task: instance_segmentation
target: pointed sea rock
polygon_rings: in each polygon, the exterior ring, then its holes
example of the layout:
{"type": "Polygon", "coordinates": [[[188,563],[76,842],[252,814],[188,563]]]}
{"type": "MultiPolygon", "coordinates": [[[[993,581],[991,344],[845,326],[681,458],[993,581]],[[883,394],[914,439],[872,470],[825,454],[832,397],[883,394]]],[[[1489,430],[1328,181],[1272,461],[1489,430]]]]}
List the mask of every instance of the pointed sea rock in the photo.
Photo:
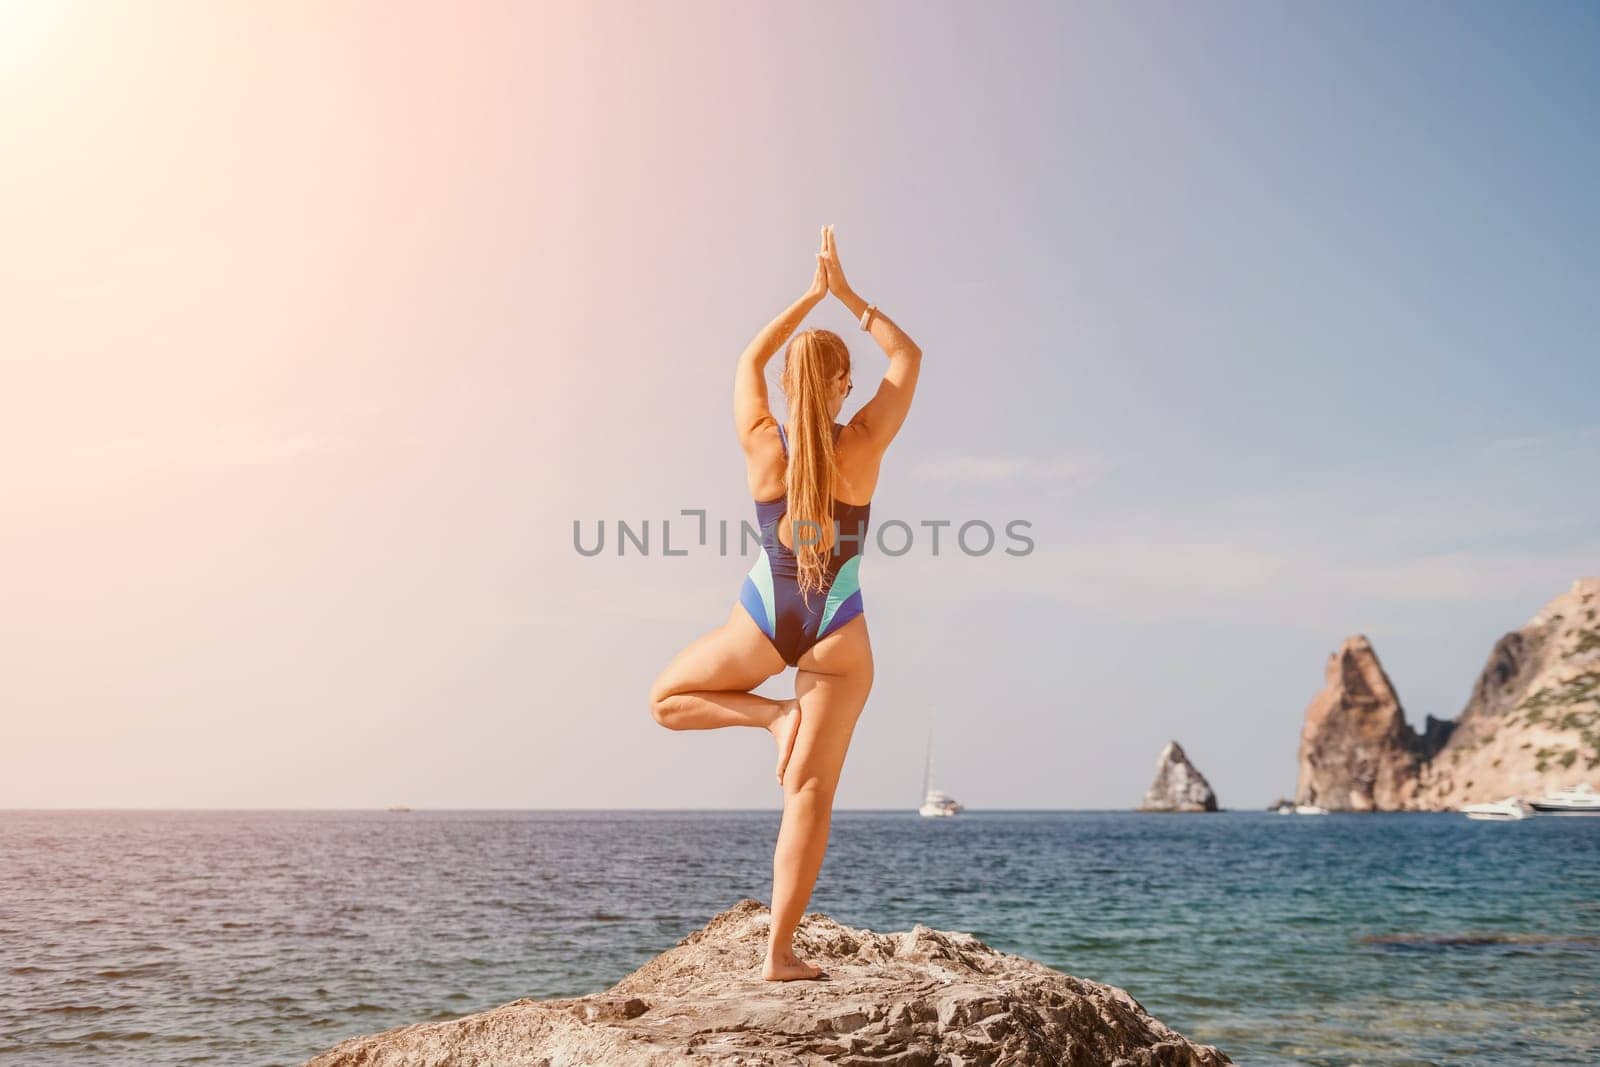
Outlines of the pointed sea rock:
{"type": "Polygon", "coordinates": [[[1404,807],[1414,790],[1418,768],[1425,754],[1423,741],[1407,723],[1401,701],[1367,637],[1358,634],[1347,638],[1326,664],[1324,688],[1317,694],[1306,711],[1299,752],[1300,767],[1295,799],[1298,804],[1318,805],[1333,811],[1397,810],[1404,807]]]}
{"type": "Polygon", "coordinates": [[[1164,747],[1157,760],[1155,777],[1138,810],[1148,812],[1214,812],[1218,810],[1216,796],[1206,779],[1190,761],[1177,741],[1173,740],[1164,747]]]}

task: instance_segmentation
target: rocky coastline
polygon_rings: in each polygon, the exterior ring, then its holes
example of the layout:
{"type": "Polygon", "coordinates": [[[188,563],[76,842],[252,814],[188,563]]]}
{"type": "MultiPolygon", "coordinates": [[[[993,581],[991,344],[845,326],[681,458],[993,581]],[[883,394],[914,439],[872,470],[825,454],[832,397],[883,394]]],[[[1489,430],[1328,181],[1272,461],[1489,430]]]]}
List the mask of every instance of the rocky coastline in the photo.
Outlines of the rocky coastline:
{"type": "Polygon", "coordinates": [[[1495,643],[1462,712],[1452,720],[1428,716],[1420,733],[1409,724],[1399,696],[1370,641],[1360,634],[1348,637],[1327,662],[1324,686],[1308,706],[1301,736],[1295,802],[1336,811],[1450,811],[1463,805],[1514,796],[1533,797],[1592,778],[1600,767],[1600,578],[1588,577],[1548,603],[1525,625],[1495,643]]]}

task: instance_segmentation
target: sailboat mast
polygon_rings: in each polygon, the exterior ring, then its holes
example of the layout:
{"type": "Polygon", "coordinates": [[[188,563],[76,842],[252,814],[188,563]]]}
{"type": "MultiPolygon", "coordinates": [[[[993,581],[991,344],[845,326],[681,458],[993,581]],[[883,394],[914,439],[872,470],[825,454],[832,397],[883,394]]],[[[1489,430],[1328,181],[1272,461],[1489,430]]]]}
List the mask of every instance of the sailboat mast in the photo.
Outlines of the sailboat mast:
{"type": "Polygon", "coordinates": [[[930,722],[928,738],[923,795],[925,800],[931,788],[933,761],[933,729],[932,714],[930,710],[930,722]]]}

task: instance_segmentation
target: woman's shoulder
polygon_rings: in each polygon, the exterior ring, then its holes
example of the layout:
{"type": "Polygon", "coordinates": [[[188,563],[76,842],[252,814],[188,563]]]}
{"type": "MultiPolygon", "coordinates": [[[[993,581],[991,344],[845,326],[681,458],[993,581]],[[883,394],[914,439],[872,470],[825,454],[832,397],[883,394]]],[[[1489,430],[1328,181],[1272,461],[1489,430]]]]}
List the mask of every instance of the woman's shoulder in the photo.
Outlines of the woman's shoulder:
{"type": "Polygon", "coordinates": [[[881,459],[882,451],[877,445],[873,437],[860,424],[853,423],[835,423],[834,428],[835,455],[852,462],[870,461],[874,464],[881,459]]]}
{"type": "Polygon", "coordinates": [[[850,424],[835,423],[835,458],[839,483],[835,497],[842,503],[858,507],[868,504],[876,487],[881,457],[869,437],[850,424]]]}
{"type": "Polygon", "coordinates": [[[786,463],[781,427],[769,413],[752,426],[741,442],[747,463],[747,481],[754,500],[769,500],[783,494],[786,463]]]}
{"type": "Polygon", "coordinates": [[[747,458],[763,459],[782,452],[782,428],[774,416],[767,414],[756,420],[740,438],[740,444],[747,458]]]}

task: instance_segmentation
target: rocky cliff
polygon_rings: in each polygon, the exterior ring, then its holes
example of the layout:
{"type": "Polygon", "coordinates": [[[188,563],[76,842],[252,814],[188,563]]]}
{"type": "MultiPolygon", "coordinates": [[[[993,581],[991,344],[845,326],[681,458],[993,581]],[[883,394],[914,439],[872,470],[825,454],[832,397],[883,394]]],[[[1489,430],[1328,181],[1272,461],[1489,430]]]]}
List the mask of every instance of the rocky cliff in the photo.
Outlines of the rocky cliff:
{"type": "Polygon", "coordinates": [[[1295,802],[1344,811],[1396,810],[1406,807],[1415,790],[1419,766],[1433,754],[1426,737],[1446,736],[1449,731],[1430,722],[1428,734],[1419,736],[1407,722],[1398,695],[1365,635],[1348,637],[1339,650],[1330,656],[1325,672],[1325,684],[1306,711],[1299,752],[1300,767],[1295,802]]]}
{"type": "Polygon", "coordinates": [[[1155,777],[1138,810],[1148,812],[1213,812],[1219,810],[1216,796],[1206,779],[1187,757],[1180,745],[1174,740],[1168,742],[1158,757],[1155,777]]]}
{"type": "Polygon", "coordinates": [[[344,1042],[309,1061],[307,1067],[555,1067],[559,1065],[780,1064],[924,1067],[998,1064],[1139,1067],[1210,1067],[1233,1062],[1213,1046],[1193,1044],[1149,1015],[1127,991],[1077,978],[990,947],[968,934],[935,930],[918,924],[911,931],[884,934],[845,926],[818,912],[806,914],[795,937],[796,953],[825,969],[822,980],[768,983],[759,977],[771,914],[761,903],[746,898],[603,993],[563,1000],[523,1000],[453,1021],[418,1024],[344,1042]]]}
{"type": "Polygon", "coordinates": [[[1421,735],[1408,726],[1399,698],[1368,641],[1360,635],[1348,639],[1329,660],[1325,686],[1308,708],[1302,734],[1296,800],[1338,810],[1452,810],[1463,804],[1516,795],[1531,797],[1593,777],[1600,766],[1600,578],[1584,578],[1495,645],[1463,711],[1455,720],[1428,719],[1421,735]]]}

